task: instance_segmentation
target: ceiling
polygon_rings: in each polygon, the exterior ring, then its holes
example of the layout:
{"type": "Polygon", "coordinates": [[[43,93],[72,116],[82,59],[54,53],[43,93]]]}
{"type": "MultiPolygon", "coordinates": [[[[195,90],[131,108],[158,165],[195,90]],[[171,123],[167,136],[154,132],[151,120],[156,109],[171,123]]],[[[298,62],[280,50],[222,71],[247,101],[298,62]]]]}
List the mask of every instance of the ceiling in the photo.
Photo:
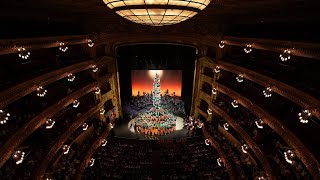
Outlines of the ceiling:
{"type": "Polygon", "coordinates": [[[113,12],[100,0],[6,0],[1,4],[0,11],[0,20],[4,26],[2,26],[1,38],[11,37],[30,36],[36,35],[40,36],[47,35],[56,35],[81,34],[95,32],[132,32],[153,31],[157,32],[161,31],[166,32],[176,29],[181,32],[212,34],[220,32],[227,28],[233,31],[235,27],[242,27],[246,25],[264,26],[266,24],[277,24],[281,25],[286,24],[288,28],[294,26],[298,23],[311,24],[319,23],[320,15],[317,9],[317,0],[311,0],[307,1],[301,0],[225,0],[212,1],[207,8],[191,19],[177,25],[162,27],[152,27],[136,24],[122,18],[113,12]]]}

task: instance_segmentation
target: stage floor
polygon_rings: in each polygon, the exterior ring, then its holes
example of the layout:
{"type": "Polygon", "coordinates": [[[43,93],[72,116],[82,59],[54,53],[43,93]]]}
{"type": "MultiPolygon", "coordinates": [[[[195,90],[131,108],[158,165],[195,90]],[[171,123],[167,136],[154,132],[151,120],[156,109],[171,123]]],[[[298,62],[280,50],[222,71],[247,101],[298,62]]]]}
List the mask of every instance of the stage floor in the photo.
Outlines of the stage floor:
{"type": "Polygon", "coordinates": [[[115,127],[113,130],[116,137],[121,137],[131,139],[151,140],[166,140],[183,138],[190,137],[187,133],[187,130],[183,128],[183,118],[179,117],[177,117],[176,126],[176,131],[173,132],[167,135],[161,136],[149,136],[142,134],[141,134],[134,132],[134,130],[131,126],[131,124],[132,120],[131,119],[128,123],[124,123],[123,125],[115,127]]]}

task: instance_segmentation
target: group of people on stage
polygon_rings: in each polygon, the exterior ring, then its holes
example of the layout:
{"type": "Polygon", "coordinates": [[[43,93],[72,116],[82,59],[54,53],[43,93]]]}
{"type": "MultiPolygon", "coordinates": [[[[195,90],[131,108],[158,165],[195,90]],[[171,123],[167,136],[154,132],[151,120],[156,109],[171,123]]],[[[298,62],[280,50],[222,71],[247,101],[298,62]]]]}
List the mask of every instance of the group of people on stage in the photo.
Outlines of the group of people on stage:
{"type": "Polygon", "coordinates": [[[175,124],[174,126],[162,127],[164,128],[156,127],[140,126],[135,126],[136,133],[137,132],[142,133],[146,135],[152,135],[150,136],[159,135],[166,135],[171,133],[175,131],[176,127],[175,124]]]}

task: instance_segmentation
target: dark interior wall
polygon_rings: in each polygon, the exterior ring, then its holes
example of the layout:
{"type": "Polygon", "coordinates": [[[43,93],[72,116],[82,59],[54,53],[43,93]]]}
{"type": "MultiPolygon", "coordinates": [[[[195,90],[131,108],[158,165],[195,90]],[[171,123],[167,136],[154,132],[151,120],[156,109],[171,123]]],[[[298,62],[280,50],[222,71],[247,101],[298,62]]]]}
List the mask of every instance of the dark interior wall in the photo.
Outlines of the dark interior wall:
{"type": "Polygon", "coordinates": [[[117,56],[119,75],[121,98],[123,103],[127,102],[131,95],[132,88],[131,87],[131,70],[146,70],[151,69],[174,70],[183,70],[182,81],[182,89],[181,96],[185,103],[186,108],[186,112],[189,113],[191,109],[192,96],[193,84],[194,72],[196,56],[196,49],[192,47],[178,45],[166,44],[139,44],[133,45],[121,46],[117,48],[117,56]]]}

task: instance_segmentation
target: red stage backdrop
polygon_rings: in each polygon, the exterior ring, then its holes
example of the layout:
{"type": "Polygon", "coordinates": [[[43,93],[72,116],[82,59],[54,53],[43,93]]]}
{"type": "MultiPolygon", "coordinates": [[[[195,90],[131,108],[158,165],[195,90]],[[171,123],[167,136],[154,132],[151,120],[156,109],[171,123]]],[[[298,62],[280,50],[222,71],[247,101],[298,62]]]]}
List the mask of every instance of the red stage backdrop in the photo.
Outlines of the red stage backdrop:
{"type": "Polygon", "coordinates": [[[160,74],[160,83],[161,93],[163,96],[165,92],[168,88],[170,96],[174,91],[176,96],[181,96],[182,82],[182,70],[132,70],[131,72],[132,92],[132,96],[137,96],[139,91],[141,96],[142,96],[144,91],[145,92],[150,93],[152,90],[153,81],[156,73],[160,74]]]}

